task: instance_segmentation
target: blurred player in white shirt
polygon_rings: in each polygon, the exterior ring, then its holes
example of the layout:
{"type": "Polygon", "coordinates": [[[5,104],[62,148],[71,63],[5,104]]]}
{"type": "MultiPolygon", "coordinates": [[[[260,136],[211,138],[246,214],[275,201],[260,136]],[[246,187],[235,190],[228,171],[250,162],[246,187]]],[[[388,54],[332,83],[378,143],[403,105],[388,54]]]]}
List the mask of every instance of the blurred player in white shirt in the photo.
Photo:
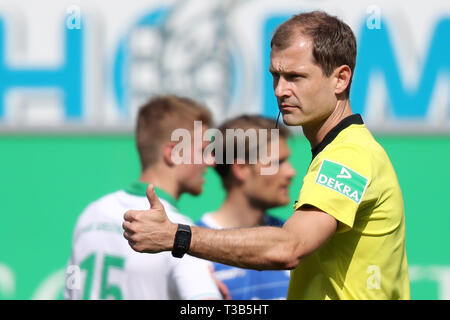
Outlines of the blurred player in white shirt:
{"type": "MultiPolygon", "coordinates": [[[[202,121],[202,130],[206,130],[211,123],[211,116],[208,110],[190,99],[171,96],[153,98],[139,110],[136,133],[137,146],[142,168],[142,172],[137,182],[122,190],[109,194],[90,204],[79,217],[75,228],[71,256],[69,265],[76,273],[68,273],[64,297],[68,299],[221,299],[220,294],[210,270],[211,266],[210,262],[189,256],[179,259],[173,258],[170,252],[153,255],[140,254],[132,250],[123,236],[122,222],[124,212],[130,209],[149,209],[146,191],[148,183],[152,183],[165,208],[169,217],[174,223],[192,224],[191,220],[177,210],[177,199],[184,193],[196,195],[201,193],[207,165],[202,160],[200,164],[176,164],[172,158],[172,151],[178,142],[171,141],[172,132],[179,128],[187,129],[194,138],[194,121],[202,121]],[[75,277],[79,269],[79,280],[75,277]]],[[[192,142],[191,156],[202,154],[204,145],[198,146],[192,142]]]]}

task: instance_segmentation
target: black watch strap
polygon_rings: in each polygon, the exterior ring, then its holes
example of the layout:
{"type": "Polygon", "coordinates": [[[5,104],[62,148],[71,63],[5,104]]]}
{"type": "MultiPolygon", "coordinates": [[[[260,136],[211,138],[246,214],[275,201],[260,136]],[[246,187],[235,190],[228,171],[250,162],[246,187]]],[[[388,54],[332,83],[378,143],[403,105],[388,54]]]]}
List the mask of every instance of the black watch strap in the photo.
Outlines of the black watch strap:
{"type": "Polygon", "coordinates": [[[191,229],[189,225],[179,224],[178,225],[177,231],[175,235],[173,248],[172,253],[173,256],[177,258],[182,258],[185,253],[189,250],[191,239],[191,229]]]}

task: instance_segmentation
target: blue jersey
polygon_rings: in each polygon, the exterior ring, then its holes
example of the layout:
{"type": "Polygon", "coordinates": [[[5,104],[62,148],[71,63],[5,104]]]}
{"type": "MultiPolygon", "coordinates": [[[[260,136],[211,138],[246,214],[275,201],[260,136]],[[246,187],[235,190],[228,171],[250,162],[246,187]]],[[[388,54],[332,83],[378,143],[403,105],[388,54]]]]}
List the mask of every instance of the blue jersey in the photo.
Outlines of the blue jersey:
{"type": "MultiPolygon", "coordinates": [[[[270,270],[264,271],[260,271],[249,269],[244,269],[217,263],[213,263],[216,277],[223,281],[228,288],[232,299],[234,300],[271,299],[286,299],[287,292],[290,276],[290,271],[274,271],[270,270]]],[[[217,229],[222,228],[214,222],[209,214],[205,214],[197,224],[199,226],[217,229]]],[[[265,214],[264,220],[265,225],[282,227],[283,221],[265,214]]]]}

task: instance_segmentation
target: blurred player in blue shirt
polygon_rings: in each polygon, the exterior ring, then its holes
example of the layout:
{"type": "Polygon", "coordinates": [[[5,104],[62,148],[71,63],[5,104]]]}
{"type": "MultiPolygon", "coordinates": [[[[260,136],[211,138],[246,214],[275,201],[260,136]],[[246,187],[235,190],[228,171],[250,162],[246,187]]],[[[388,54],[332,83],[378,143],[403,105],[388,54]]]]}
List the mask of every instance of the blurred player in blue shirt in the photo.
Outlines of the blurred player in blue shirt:
{"type": "MultiPolygon", "coordinates": [[[[214,229],[262,226],[282,226],[284,222],[267,214],[268,209],[289,204],[289,197],[288,188],[296,172],[288,161],[290,151],[287,142],[289,131],[283,127],[279,128],[278,135],[273,137],[271,133],[277,123],[270,119],[254,115],[244,115],[224,122],[219,128],[223,138],[223,147],[222,162],[217,157],[217,151],[215,169],[221,178],[224,187],[226,191],[226,199],[217,211],[205,213],[197,225],[214,229]],[[261,153],[257,152],[258,156],[256,163],[251,161],[252,148],[256,147],[260,150],[263,141],[267,144],[266,159],[261,158],[261,153]],[[237,161],[239,154],[238,148],[240,147],[238,140],[245,138],[245,161],[237,161]],[[225,160],[231,151],[234,159],[232,164],[225,160]],[[251,133],[255,133],[258,138],[252,147],[251,133]],[[273,170],[275,162],[276,169],[267,174],[269,160],[273,170]],[[234,129],[235,136],[227,135],[227,130],[234,129]],[[230,143],[229,139],[236,139],[232,145],[235,150],[230,150],[230,143]]],[[[214,263],[215,276],[226,285],[232,300],[253,299],[285,299],[289,282],[289,271],[260,271],[248,269],[243,269],[218,263],[214,263]]]]}

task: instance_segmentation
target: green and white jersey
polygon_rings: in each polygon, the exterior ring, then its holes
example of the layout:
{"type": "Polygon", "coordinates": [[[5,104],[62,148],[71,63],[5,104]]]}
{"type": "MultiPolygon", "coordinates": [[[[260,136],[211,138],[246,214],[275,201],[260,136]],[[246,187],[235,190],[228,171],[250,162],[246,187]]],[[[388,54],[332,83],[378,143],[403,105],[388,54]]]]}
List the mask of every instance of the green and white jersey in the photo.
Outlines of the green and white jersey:
{"type": "MultiPolygon", "coordinates": [[[[174,258],[169,251],[156,254],[148,254],[135,252],[129,245],[123,234],[122,224],[124,213],[131,209],[140,210],[149,209],[149,204],[145,195],[147,184],[137,182],[129,188],[109,194],[90,204],[79,217],[74,232],[72,250],[66,280],[65,299],[194,299],[211,298],[222,299],[210,272],[211,262],[186,255],[181,259],[174,258]]],[[[154,188],[164,206],[170,220],[175,223],[192,224],[191,220],[179,212],[176,207],[176,200],[162,190],[154,188]]]]}

